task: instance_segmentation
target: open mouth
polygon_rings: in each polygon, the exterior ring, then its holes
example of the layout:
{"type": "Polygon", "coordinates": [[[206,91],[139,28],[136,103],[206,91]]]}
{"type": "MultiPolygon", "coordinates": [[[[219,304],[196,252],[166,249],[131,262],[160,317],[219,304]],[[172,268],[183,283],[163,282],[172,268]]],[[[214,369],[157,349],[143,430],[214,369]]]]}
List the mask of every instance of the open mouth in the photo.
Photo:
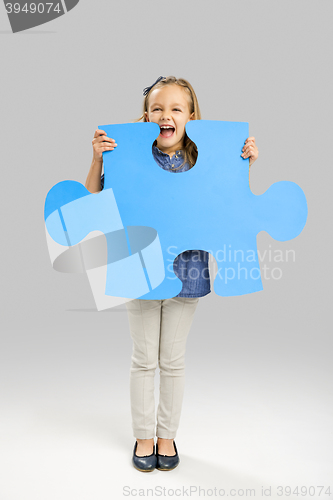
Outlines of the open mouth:
{"type": "Polygon", "coordinates": [[[171,137],[174,133],[175,132],[175,128],[171,126],[166,126],[162,125],[161,127],[160,125],[160,135],[165,138],[171,137]]]}

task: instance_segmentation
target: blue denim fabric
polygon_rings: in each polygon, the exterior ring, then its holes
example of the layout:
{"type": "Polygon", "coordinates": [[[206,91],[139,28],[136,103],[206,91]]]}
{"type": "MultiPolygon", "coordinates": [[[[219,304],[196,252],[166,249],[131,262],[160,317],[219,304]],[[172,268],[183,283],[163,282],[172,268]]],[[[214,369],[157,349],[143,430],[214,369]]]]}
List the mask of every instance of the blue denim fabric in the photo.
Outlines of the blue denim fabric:
{"type": "MultiPolygon", "coordinates": [[[[176,276],[182,281],[183,285],[181,292],[176,297],[201,297],[206,295],[211,292],[210,283],[210,278],[208,266],[209,253],[201,250],[187,250],[176,257],[173,263],[173,270],[176,276]]],[[[161,151],[154,145],[152,149],[153,156],[157,164],[164,169],[176,173],[184,172],[190,169],[189,163],[182,165],[184,160],[182,150],[176,151],[175,155],[171,158],[165,153],[161,151]]],[[[104,189],[104,173],[101,177],[101,189],[104,189]]]]}

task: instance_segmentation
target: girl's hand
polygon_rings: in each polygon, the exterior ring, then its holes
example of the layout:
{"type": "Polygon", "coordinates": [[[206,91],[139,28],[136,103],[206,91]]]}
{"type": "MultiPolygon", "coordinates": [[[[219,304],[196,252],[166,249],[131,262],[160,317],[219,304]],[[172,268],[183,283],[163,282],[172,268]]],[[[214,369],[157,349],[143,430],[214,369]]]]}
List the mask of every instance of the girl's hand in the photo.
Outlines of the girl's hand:
{"type": "Polygon", "coordinates": [[[255,139],[254,137],[250,137],[246,139],[244,146],[242,149],[243,153],[241,155],[244,159],[249,158],[250,158],[249,165],[250,167],[252,165],[254,161],[258,158],[258,149],[255,143],[255,139]]]}
{"type": "Polygon", "coordinates": [[[117,145],[114,139],[108,137],[105,131],[97,129],[94,135],[94,139],[92,140],[93,150],[93,160],[99,162],[103,162],[103,157],[102,153],[105,151],[109,151],[114,149],[117,145]]]}

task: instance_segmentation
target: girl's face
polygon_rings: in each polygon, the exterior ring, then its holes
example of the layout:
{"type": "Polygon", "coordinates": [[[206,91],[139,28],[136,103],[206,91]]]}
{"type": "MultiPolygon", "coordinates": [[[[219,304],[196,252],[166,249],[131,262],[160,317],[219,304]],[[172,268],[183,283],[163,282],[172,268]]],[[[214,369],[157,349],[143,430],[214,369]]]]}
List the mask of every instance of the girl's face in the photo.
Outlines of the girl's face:
{"type": "Polygon", "coordinates": [[[185,90],[178,85],[172,84],[153,90],[150,95],[148,105],[148,112],[145,112],[146,121],[150,121],[156,123],[160,126],[160,133],[157,139],[157,147],[162,151],[171,155],[178,150],[183,148],[183,144],[185,133],[185,126],[188,121],[194,119],[194,113],[190,113],[189,101],[185,90]]]}

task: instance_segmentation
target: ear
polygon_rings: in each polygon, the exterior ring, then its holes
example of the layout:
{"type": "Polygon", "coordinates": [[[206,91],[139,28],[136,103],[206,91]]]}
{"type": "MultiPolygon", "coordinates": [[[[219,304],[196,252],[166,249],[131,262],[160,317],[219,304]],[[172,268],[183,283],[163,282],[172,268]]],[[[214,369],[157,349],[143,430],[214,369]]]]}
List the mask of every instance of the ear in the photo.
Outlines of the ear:
{"type": "Polygon", "coordinates": [[[193,112],[190,116],[190,120],[194,120],[194,117],[195,113],[193,112]]]}
{"type": "Polygon", "coordinates": [[[146,122],[150,122],[149,121],[148,113],[146,112],[144,112],[144,114],[146,122]]]}

